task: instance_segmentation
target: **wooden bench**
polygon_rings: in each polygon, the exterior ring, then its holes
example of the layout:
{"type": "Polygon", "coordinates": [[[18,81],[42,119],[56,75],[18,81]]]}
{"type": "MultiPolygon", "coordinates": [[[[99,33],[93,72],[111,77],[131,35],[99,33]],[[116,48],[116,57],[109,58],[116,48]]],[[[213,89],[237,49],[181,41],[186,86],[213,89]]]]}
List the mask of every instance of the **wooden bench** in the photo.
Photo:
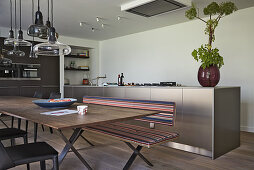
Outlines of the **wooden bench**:
{"type": "MultiPolygon", "coordinates": [[[[126,164],[123,169],[126,170],[131,166],[135,159],[137,155],[145,161],[148,165],[153,166],[140,152],[143,146],[149,148],[154,145],[169,141],[174,139],[180,136],[176,133],[150,128],[145,127],[121,122],[110,122],[112,123],[107,123],[88,126],[84,129],[108,135],[121,140],[127,144],[134,152],[126,164]],[[139,145],[135,148],[131,143],[139,145]]],[[[89,103],[101,105],[105,105],[119,107],[133,108],[138,109],[158,111],[156,114],[140,118],[134,120],[140,121],[144,121],[148,122],[152,124],[160,124],[164,125],[173,126],[176,110],[176,106],[174,102],[154,101],[142,100],[124,99],[116,98],[88,96],[83,96],[83,103],[89,103]]]]}

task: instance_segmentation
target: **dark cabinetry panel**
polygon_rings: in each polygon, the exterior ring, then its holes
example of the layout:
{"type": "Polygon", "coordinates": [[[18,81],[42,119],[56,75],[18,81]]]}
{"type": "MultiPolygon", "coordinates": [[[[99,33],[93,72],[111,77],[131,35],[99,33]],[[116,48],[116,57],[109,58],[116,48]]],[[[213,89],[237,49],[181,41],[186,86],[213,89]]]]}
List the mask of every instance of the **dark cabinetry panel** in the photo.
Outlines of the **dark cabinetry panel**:
{"type": "Polygon", "coordinates": [[[41,90],[43,94],[43,98],[49,98],[51,92],[59,92],[59,86],[47,86],[43,85],[42,87],[41,85],[41,90]]]}
{"type": "Polygon", "coordinates": [[[0,87],[0,95],[3,96],[18,96],[20,92],[19,91],[19,87],[17,86],[10,86],[8,87],[0,87]]]}
{"type": "Polygon", "coordinates": [[[20,95],[22,96],[29,97],[33,97],[33,96],[36,91],[40,91],[40,86],[21,86],[20,89],[20,95]]]}
{"type": "MultiPolygon", "coordinates": [[[[33,95],[35,91],[39,91],[43,92],[43,97],[48,99],[50,92],[59,92],[59,82],[60,84],[59,75],[59,57],[47,56],[40,56],[40,57],[36,59],[32,58],[29,58],[30,47],[20,47],[20,50],[24,51],[26,55],[23,57],[8,56],[4,53],[5,57],[11,59],[13,63],[21,63],[36,64],[40,64],[39,75],[40,79],[42,80],[0,80],[0,95],[18,95],[30,97],[33,96],[33,95]]],[[[4,38],[0,37],[0,46],[4,46],[2,47],[7,50],[12,50],[13,47],[8,47],[3,45],[4,38]]]]}

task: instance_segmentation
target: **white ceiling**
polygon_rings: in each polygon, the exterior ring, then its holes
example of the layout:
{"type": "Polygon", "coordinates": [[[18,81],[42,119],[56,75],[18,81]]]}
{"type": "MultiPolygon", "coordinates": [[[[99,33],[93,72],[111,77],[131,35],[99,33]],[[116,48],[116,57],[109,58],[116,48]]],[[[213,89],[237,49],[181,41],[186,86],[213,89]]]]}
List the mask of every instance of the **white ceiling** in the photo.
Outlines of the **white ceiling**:
{"type": "MultiPolygon", "coordinates": [[[[54,19],[57,32],[61,35],[97,40],[104,40],[135,33],[171,25],[188,21],[184,15],[186,9],[168,13],[148,18],[125,12],[122,12],[120,8],[121,5],[131,1],[132,0],[54,0],[54,19]],[[96,21],[96,17],[103,18],[102,22],[106,25],[103,29],[100,24],[96,21]],[[90,24],[87,26],[85,25],[81,28],[79,24],[81,21],[90,24]],[[94,27],[97,31],[92,32],[90,27],[94,27]],[[117,16],[124,18],[119,21],[117,20],[117,16]]],[[[9,0],[0,0],[0,26],[9,27],[9,0]]],[[[22,0],[23,12],[23,22],[22,26],[25,30],[32,23],[31,12],[31,0],[22,0]]],[[[241,9],[254,6],[254,0],[230,0],[237,5],[238,9],[241,9]]],[[[223,2],[227,0],[193,0],[197,7],[201,9],[212,1],[223,2]]],[[[47,0],[41,0],[41,8],[45,21],[47,18],[47,0]]],[[[35,0],[36,4],[37,0],[35,0]]]]}

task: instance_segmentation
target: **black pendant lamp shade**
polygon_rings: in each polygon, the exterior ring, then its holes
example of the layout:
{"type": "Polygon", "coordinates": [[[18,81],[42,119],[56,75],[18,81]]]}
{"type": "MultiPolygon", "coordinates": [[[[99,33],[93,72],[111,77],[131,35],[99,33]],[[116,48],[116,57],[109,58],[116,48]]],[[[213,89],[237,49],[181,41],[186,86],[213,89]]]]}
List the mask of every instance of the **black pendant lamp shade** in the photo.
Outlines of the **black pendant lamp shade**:
{"type": "Polygon", "coordinates": [[[32,25],[30,25],[27,31],[27,34],[30,36],[36,37],[43,36],[47,36],[48,34],[48,29],[43,23],[43,16],[40,10],[40,6],[39,3],[40,1],[38,0],[38,10],[35,14],[35,23],[32,25]]]}
{"type": "Polygon", "coordinates": [[[12,0],[10,0],[10,25],[11,29],[10,29],[8,38],[4,40],[4,45],[9,46],[13,46],[14,44],[14,39],[15,41],[14,36],[14,32],[12,28],[12,0]]]}

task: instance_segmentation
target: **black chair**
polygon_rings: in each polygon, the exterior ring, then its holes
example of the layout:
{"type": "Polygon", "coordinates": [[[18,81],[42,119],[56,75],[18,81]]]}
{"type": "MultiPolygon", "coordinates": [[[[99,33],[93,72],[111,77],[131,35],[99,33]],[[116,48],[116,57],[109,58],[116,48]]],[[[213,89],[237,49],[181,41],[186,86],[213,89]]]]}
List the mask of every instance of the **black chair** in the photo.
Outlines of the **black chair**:
{"type": "Polygon", "coordinates": [[[24,139],[24,143],[27,143],[27,132],[20,129],[14,128],[2,128],[4,129],[0,129],[0,141],[10,139],[18,138],[22,137],[24,139]]]}
{"type": "MultiPolygon", "coordinates": [[[[4,140],[11,139],[12,146],[13,145],[15,144],[15,140],[13,139],[18,138],[22,138],[24,139],[24,143],[28,143],[27,134],[27,130],[25,131],[20,129],[21,125],[21,119],[18,119],[18,128],[15,128],[13,127],[14,117],[12,117],[12,127],[10,128],[4,123],[5,122],[1,120],[3,119],[0,119],[2,123],[7,127],[5,128],[0,129],[0,141],[4,140]]],[[[26,130],[27,128],[27,123],[26,125],[26,130]]]]}
{"type": "MultiPolygon", "coordinates": [[[[11,145],[14,146],[15,144],[15,138],[23,138],[24,140],[24,144],[27,144],[28,142],[27,132],[17,128],[8,128],[8,127],[6,124],[7,128],[4,128],[0,129],[0,141],[5,140],[11,139],[11,145]]],[[[27,164],[27,170],[31,169],[30,168],[29,164],[27,164]]]]}
{"type": "Polygon", "coordinates": [[[61,98],[61,93],[57,92],[51,92],[50,95],[49,99],[57,99],[61,98]]]}
{"type": "Polygon", "coordinates": [[[51,146],[44,142],[33,143],[27,144],[19,145],[8,147],[4,147],[2,143],[0,141],[0,170],[3,170],[11,168],[17,166],[40,161],[40,164],[41,170],[46,170],[46,166],[45,161],[51,159],[53,160],[53,170],[59,170],[58,157],[58,152],[53,148],[51,146]]]}

